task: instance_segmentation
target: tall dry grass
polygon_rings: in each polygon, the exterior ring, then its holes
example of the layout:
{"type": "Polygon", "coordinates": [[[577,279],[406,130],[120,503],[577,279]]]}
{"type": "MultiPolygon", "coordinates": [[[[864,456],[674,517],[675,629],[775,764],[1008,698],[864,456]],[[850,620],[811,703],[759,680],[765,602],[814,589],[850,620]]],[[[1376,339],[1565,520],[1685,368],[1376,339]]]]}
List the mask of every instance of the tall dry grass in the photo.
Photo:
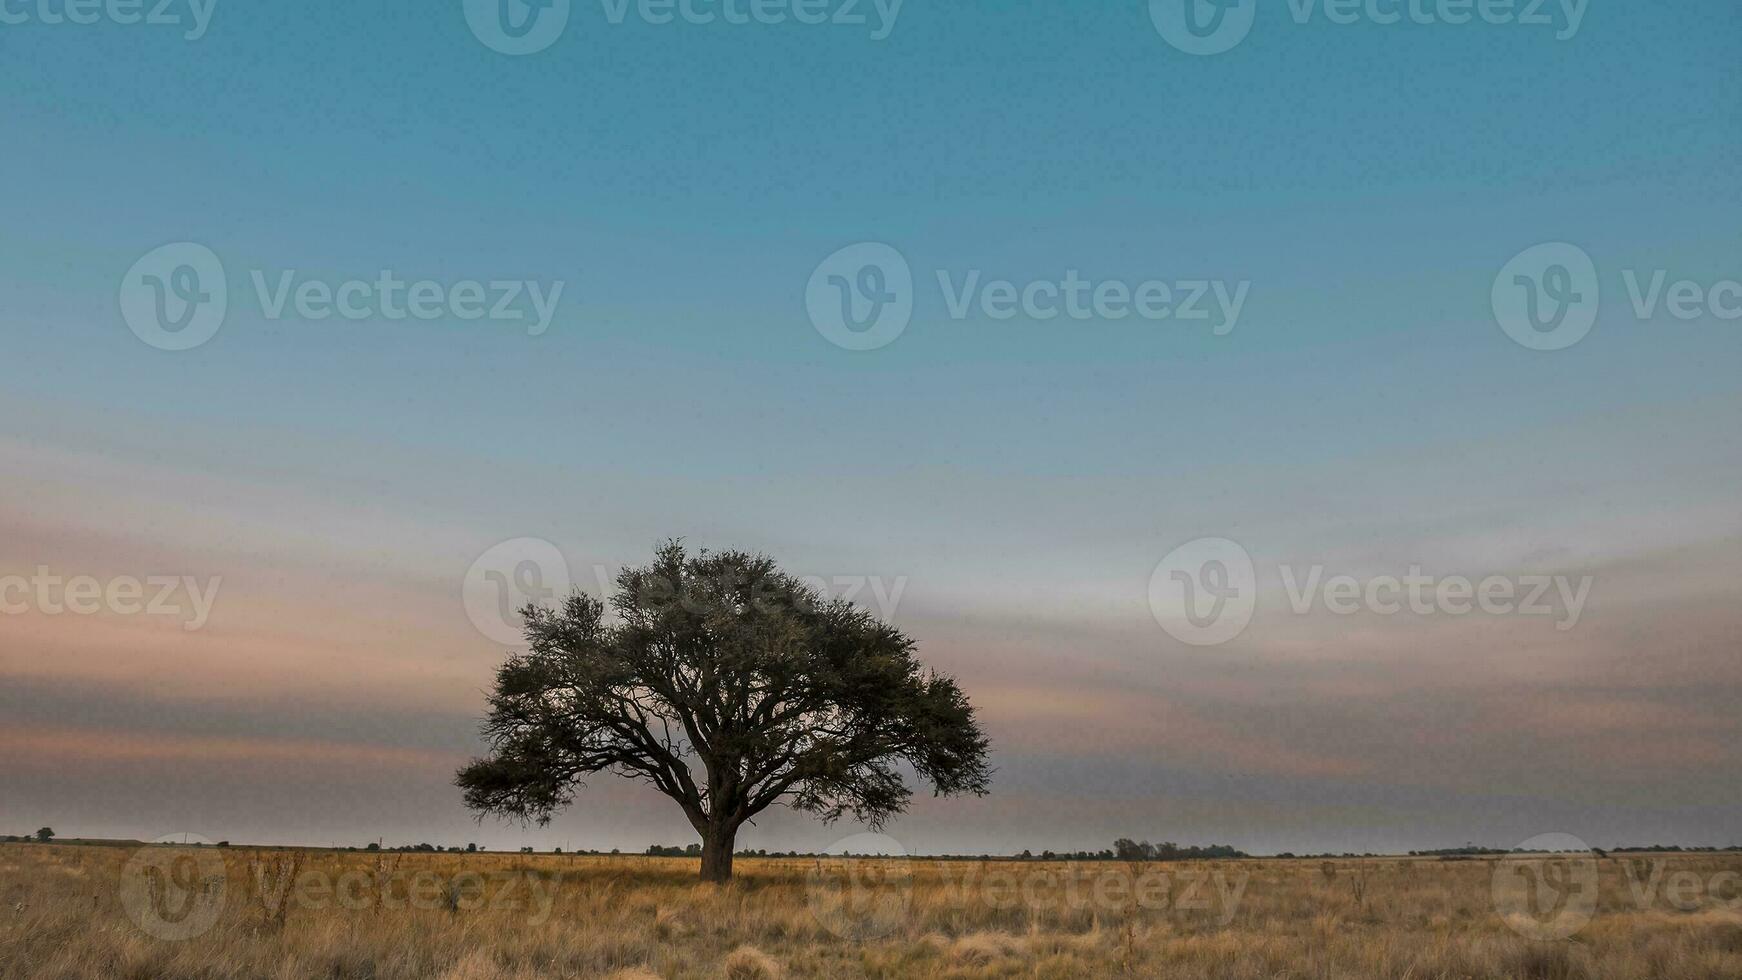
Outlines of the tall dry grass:
{"type": "Polygon", "coordinates": [[[533,978],[801,978],[996,977],[1317,978],[1695,980],[1742,977],[1742,856],[1689,855],[1661,858],[1656,879],[1623,856],[1602,862],[1597,915],[1565,941],[1533,941],[1513,930],[1492,897],[1492,862],[1386,859],[1338,862],[1263,860],[1145,866],[985,862],[741,859],[736,882],[719,888],[697,884],[694,861],[633,857],[407,854],[207,849],[177,864],[166,851],[147,853],[145,879],[126,847],[0,845],[0,976],[10,980],[529,980],[533,978]],[[198,932],[186,939],[162,936],[179,925],[198,932]]]}

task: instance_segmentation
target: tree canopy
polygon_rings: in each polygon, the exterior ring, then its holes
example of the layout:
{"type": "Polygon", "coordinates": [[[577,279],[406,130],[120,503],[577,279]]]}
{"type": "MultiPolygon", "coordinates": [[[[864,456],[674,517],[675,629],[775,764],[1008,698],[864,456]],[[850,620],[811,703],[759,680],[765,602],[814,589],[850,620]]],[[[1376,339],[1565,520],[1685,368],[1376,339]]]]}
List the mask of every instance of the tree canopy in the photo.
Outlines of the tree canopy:
{"type": "Polygon", "coordinates": [[[676,541],[660,547],[652,564],[622,571],[609,605],[585,594],[573,594],[558,608],[525,608],[527,652],[510,657],[499,670],[483,730],[493,750],[457,774],[466,804],[480,813],[544,822],[570,803],[588,775],[604,772],[648,782],[676,801],[702,838],[702,878],[729,879],[735,833],[749,819],[776,803],[832,821],[847,814],[877,830],[906,808],[913,794],[902,775],[909,769],[940,795],[985,794],[989,789],[988,741],[976,722],[974,709],[954,680],[922,667],[911,638],[846,600],[826,598],[764,557],[736,551],[690,554],[676,541]]]}

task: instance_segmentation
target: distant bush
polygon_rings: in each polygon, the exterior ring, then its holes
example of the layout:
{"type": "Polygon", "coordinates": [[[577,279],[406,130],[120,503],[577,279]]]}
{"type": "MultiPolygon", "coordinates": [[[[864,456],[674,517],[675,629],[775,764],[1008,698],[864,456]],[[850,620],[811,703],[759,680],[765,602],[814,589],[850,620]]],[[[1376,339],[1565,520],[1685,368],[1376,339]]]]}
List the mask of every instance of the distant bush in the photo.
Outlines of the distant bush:
{"type": "Polygon", "coordinates": [[[1228,845],[1192,846],[1183,847],[1171,842],[1155,845],[1147,841],[1137,842],[1123,838],[1115,841],[1113,854],[1116,859],[1127,861],[1171,861],[1176,860],[1244,858],[1250,856],[1228,845]]]}
{"type": "Polygon", "coordinates": [[[647,856],[666,857],[699,857],[702,851],[701,844],[693,843],[684,847],[655,845],[651,845],[646,852],[647,856]]]}

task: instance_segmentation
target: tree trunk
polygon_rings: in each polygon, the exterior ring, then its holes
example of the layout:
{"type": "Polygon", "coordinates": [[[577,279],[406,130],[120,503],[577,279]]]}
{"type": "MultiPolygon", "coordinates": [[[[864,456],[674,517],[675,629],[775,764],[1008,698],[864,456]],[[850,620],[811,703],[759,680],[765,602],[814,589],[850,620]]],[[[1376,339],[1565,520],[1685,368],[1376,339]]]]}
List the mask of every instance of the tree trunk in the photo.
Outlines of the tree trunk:
{"type": "Polygon", "coordinates": [[[736,827],[723,823],[710,824],[704,834],[700,879],[707,882],[723,883],[731,879],[732,874],[736,827]]]}

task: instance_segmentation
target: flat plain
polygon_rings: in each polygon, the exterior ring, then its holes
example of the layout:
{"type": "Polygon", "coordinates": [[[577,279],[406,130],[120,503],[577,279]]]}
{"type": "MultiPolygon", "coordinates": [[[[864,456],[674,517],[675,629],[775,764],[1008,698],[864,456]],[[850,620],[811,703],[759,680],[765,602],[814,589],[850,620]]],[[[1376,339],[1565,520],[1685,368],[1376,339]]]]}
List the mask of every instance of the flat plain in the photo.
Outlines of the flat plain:
{"type": "Polygon", "coordinates": [[[1295,978],[1591,978],[1595,980],[1715,980],[1742,977],[1742,854],[1686,853],[1552,859],[1270,859],[1160,863],[741,857],[729,886],[699,885],[694,860],[653,857],[0,844],[0,976],[13,980],[527,980],[535,978],[1066,978],[1114,976],[1243,980],[1295,978]]]}

